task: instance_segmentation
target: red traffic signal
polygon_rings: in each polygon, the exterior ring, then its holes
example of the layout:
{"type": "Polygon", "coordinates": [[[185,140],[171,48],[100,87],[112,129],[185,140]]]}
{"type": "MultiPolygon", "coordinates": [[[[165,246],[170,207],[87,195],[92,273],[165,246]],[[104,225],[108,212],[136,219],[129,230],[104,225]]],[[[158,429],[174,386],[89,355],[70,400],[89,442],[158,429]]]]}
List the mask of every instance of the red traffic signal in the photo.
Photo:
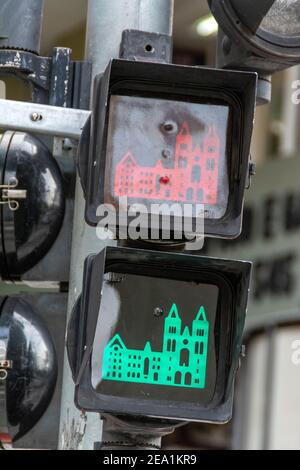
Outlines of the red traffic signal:
{"type": "MultiPolygon", "coordinates": [[[[128,60],[112,60],[104,74],[96,78],[92,118],[84,128],[79,151],[78,166],[86,201],[86,220],[89,225],[100,225],[103,218],[98,207],[110,205],[117,213],[128,212],[127,227],[134,218],[130,213],[130,208],[142,204],[146,213],[148,232],[152,227],[153,205],[159,203],[170,209],[175,203],[181,214],[171,215],[173,233],[176,219],[182,222],[185,204],[190,204],[192,225],[196,225],[197,217],[203,217],[205,235],[232,238],[240,233],[244,193],[249,174],[249,156],[254,114],[257,78],[256,74],[155,63],[132,62],[128,60]],[[128,201],[121,201],[125,195],[128,201]]],[[[119,217],[116,232],[122,224],[119,217]]]]}

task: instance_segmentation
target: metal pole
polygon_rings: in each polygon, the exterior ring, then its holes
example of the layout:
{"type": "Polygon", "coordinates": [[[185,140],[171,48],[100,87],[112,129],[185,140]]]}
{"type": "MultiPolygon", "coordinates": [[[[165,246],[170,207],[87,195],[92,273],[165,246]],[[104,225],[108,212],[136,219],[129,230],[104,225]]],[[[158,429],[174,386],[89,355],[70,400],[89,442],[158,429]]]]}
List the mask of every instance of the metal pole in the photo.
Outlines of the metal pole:
{"type": "Polygon", "coordinates": [[[159,421],[155,422],[154,421],[150,422],[135,421],[134,419],[127,420],[116,417],[106,415],[102,417],[103,421],[103,427],[102,440],[99,444],[95,444],[97,449],[106,450],[155,450],[160,449],[162,437],[174,432],[175,428],[182,425],[184,423],[171,423],[162,425],[159,421]]]}
{"type": "Polygon", "coordinates": [[[39,54],[40,46],[41,34],[44,4],[44,0],[1,0],[0,5],[0,48],[6,48],[26,50],[39,54]]]}
{"type": "MultiPolygon", "coordinates": [[[[97,74],[103,72],[111,58],[118,57],[122,31],[126,29],[135,29],[166,34],[172,34],[173,0],[89,0],[86,45],[86,59],[93,62],[93,77],[97,74]]],[[[65,354],[60,426],[60,436],[59,449],[93,449],[94,443],[101,441],[102,426],[100,417],[96,414],[87,414],[81,413],[74,407],[74,386],[66,355],[65,354]]],[[[70,280],[70,286],[68,312],[68,319],[77,298],[81,292],[84,259],[91,253],[96,253],[102,250],[106,244],[96,238],[96,230],[87,226],[84,220],[84,208],[85,204],[81,187],[78,179],[76,188],[72,254],[70,280]]]]}

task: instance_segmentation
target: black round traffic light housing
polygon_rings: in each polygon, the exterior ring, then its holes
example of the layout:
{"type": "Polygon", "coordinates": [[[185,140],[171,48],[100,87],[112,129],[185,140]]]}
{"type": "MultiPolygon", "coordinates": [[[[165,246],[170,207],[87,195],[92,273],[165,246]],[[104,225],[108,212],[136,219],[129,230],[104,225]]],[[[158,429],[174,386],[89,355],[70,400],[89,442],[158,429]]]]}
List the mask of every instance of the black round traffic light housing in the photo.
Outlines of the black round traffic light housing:
{"type": "Polygon", "coordinates": [[[209,0],[210,9],[218,22],[221,30],[221,41],[218,60],[220,66],[230,68],[239,66],[248,70],[254,70],[261,73],[270,74],[282,69],[298,64],[300,60],[300,0],[291,0],[287,2],[283,0],[209,0]]]}
{"type": "Polygon", "coordinates": [[[65,200],[61,173],[56,161],[45,144],[35,137],[25,133],[8,131],[4,133],[0,142],[0,223],[1,227],[0,238],[0,275],[6,279],[18,279],[23,274],[37,264],[48,251],[56,239],[63,221],[65,208],[65,200]],[[10,190],[11,198],[7,198],[7,190],[10,190]]]}
{"type": "Polygon", "coordinates": [[[31,430],[45,412],[51,400],[56,383],[57,375],[57,366],[55,349],[50,335],[41,318],[33,311],[31,306],[24,300],[18,297],[2,299],[0,310],[0,441],[14,442],[31,430]]]}

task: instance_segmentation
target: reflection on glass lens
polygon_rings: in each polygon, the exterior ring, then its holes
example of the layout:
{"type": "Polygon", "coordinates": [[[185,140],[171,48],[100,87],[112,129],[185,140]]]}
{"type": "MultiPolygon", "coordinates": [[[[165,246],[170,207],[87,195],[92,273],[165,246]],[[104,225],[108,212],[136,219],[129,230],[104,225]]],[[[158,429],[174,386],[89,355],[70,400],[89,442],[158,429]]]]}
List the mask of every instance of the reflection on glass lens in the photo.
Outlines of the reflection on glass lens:
{"type": "Polygon", "coordinates": [[[287,37],[295,37],[300,36],[300,0],[276,0],[274,4],[266,16],[261,24],[260,29],[265,32],[287,37]]]}

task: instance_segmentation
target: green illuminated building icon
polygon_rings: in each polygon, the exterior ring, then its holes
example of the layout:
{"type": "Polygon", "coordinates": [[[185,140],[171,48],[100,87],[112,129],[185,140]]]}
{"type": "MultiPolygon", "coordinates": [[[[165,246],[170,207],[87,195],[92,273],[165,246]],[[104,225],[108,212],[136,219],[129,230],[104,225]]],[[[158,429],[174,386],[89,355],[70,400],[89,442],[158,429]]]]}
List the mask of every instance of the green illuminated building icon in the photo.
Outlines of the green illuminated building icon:
{"type": "Polygon", "coordinates": [[[162,352],[153,352],[149,341],[143,350],[128,349],[118,334],[114,336],[105,348],[103,361],[102,376],[103,380],[161,385],[196,388],[205,388],[209,327],[203,305],[192,323],[191,333],[187,325],[183,330],[177,307],[174,303],[166,319],[165,318],[162,352]]]}

